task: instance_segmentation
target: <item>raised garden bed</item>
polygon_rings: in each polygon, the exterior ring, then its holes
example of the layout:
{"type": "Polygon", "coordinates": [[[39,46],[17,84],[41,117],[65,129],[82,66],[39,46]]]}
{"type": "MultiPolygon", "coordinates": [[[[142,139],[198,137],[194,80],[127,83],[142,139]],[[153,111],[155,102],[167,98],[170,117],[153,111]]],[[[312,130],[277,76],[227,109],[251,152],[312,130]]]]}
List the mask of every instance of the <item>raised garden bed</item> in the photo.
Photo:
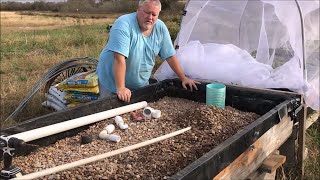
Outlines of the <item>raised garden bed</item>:
{"type": "MultiPolygon", "coordinates": [[[[283,117],[287,117],[300,103],[300,95],[278,91],[253,89],[227,85],[226,110],[209,107],[199,103],[205,103],[205,83],[199,86],[199,90],[194,92],[183,90],[178,80],[170,80],[154,84],[133,93],[132,103],[147,100],[150,106],[163,111],[161,119],[137,123],[127,119],[130,128],[127,132],[117,129],[117,133],[123,138],[118,144],[111,143],[95,138],[91,144],[79,145],[79,139],[81,135],[98,134],[111,119],[88,126],[78,128],[30,142],[44,147],[34,152],[35,148],[28,148],[17,150],[17,155],[33,153],[29,156],[35,163],[32,168],[30,162],[20,167],[28,172],[54,166],[116,149],[168,133],[189,126],[193,127],[190,131],[162,142],[120,155],[92,164],[84,166],[68,171],[59,173],[59,177],[63,179],[70,177],[81,178],[136,179],[162,179],[171,177],[175,179],[211,179],[226,167],[248,148],[253,143],[272,127],[278,124],[283,117]],[[196,101],[191,103],[185,99],[196,101]],[[41,155],[33,155],[37,153],[41,155]],[[167,97],[174,97],[173,99],[167,97]]],[[[96,101],[79,107],[33,119],[2,131],[9,135],[56,123],[125,105],[125,103],[119,101],[114,96],[109,98],[96,101]]],[[[24,161],[22,157],[16,157],[13,162],[24,161]]],[[[51,175],[46,178],[58,178],[58,175],[51,175]]]]}

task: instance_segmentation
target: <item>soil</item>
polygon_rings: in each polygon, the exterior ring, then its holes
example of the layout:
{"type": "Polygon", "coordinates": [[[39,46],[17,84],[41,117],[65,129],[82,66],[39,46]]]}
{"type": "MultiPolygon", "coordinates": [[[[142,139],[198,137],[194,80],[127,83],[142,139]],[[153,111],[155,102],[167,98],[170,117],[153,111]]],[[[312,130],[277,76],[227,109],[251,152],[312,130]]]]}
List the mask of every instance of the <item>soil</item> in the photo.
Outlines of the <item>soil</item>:
{"type": "Polygon", "coordinates": [[[192,129],[182,134],[155,144],[114,156],[89,164],[43,177],[40,179],[149,179],[166,179],[173,175],[236,133],[245,126],[256,120],[259,116],[254,113],[240,111],[231,107],[227,107],[223,109],[183,99],[166,97],[156,102],[147,104],[152,108],[161,110],[161,117],[157,119],[146,120],[142,122],[137,122],[132,119],[129,113],[121,116],[129,126],[129,129],[123,130],[116,126],[113,118],[107,119],[90,126],[90,128],[73,137],[69,137],[59,141],[49,146],[40,148],[26,156],[14,157],[13,164],[19,166],[26,174],[38,171],[104,153],[164,135],[186,127],[191,126],[192,129]],[[106,140],[99,139],[98,135],[104,127],[112,123],[117,127],[113,133],[121,136],[121,141],[117,143],[106,140]],[[82,136],[92,136],[92,142],[85,144],[80,144],[82,136]]]}

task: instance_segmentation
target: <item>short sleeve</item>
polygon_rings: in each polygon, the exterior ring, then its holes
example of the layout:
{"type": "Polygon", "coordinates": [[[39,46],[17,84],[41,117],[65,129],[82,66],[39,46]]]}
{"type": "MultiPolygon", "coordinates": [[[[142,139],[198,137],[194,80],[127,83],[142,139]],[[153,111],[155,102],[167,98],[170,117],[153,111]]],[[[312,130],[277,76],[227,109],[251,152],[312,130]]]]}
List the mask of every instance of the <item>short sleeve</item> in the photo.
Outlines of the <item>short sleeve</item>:
{"type": "Polygon", "coordinates": [[[109,36],[109,40],[107,45],[106,48],[111,51],[119,53],[125,56],[126,57],[128,57],[129,53],[130,41],[130,29],[128,23],[122,22],[117,20],[111,29],[109,36]]]}
{"type": "Polygon", "coordinates": [[[163,39],[161,44],[161,48],[159,54],[160,58],[164,60],[172,56],[176,53],[171,40],[170,34],[167,28],[163,22],[162,25],[163,23],[162,27],[163,39]]]}

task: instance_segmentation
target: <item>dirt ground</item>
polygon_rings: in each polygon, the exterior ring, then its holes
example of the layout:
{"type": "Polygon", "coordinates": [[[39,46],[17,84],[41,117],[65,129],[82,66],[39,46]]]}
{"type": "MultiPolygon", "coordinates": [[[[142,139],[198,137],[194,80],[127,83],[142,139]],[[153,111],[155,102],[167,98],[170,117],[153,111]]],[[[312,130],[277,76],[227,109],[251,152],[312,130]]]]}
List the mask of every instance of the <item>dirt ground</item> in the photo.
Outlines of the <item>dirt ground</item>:
{"type": "Polygon", "coordinates": [[[86,130],[73,137],[66,138],[44,148],[40,148],[36,151],[27,156],[14,158],[13,163],[21,168],[26,174],[89,157],[104,153],[164,135],[186,127],[191,126],[192,129],[182,134],[155,144],[114,156],[100,161],[57,173],[41,178],[42,179],[149,179],[166,179],[185,167],[204,154],[236,133],[243,127],[251,123],[259,117],[256,113],[242,112],[231,107],[227,107],[222,109],[183,99],[166,97],[154,103],[149,103],[150,107],[161,110],[161,117],[157,119],[146,120],[142,122],[133,121],[129,113],[121,116],[130,127],[126,130],[122,130],[117,127],[113,133],[121,136],[121,141],[117,143],[106,140],[99,139],[98,135],[105,126],[112,123],[115,124],[113,118],[102,121],[91,126],[86,130]],[[93,142],[86,144],[80,144],[81,136],[93,136],[93,142]]]}

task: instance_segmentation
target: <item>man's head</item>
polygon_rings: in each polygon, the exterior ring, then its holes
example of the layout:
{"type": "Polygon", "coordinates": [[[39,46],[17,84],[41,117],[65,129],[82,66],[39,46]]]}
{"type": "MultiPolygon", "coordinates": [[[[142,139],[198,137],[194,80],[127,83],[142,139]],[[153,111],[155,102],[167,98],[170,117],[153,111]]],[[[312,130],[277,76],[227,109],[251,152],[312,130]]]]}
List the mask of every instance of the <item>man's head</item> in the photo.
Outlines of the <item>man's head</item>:
{"type": "Polygon", "coordinates": [[[158,0],[140,0],[139,3],[137,11],[137,17],[140,28],[143,31],[151,30],[156,22],[158,18],[159,14],[161,10],[161,2],[158,0]]]}

